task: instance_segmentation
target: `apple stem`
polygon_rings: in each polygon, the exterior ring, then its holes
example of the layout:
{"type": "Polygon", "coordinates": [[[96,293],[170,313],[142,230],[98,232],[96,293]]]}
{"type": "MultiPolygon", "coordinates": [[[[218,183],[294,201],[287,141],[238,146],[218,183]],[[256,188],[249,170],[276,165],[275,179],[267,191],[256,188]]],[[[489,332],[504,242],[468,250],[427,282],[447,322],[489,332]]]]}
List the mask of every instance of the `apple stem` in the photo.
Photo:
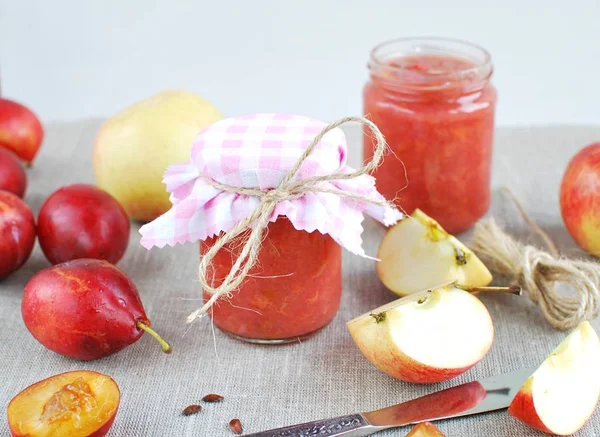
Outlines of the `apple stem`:
{"type": "Polygon", "coordinates": [[[515,285],[507,287],[497,287],[493,286],[487,287],[473,287],[458,285],[455,286],[469,292],[495,292],[512,294],[520,296],[522,295],[522,289],[519,285],[515,285]]]}
{"type": "Polygon", "coordinates": [[[147,325],[142,322],[138,321],[137,324],[138,329],[140,329],[144,331],[150,335],[158,341],[161,346],[162,350],[169,355],[172,351],[171,346],[155,331],[147,325]]]}

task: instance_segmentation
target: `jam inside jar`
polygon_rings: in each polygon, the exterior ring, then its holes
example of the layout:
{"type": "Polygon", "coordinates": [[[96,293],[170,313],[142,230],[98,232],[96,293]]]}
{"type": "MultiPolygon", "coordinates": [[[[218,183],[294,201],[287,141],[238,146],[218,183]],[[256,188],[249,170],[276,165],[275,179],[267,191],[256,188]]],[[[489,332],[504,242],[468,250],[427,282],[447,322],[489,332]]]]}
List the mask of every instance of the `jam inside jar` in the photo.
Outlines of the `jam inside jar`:
{"type": "MultiPolygon", "coordinates": [[[[374,173],[378,190],[387,198],[395,200],[396,204],[410,214],[417,208],[434,218],[449,232],[456,233],[466,230],[487,212],[490,202],[490,179],[495,108],[497,96],[495,88],[490,81],[493,71],[490,55],[482,48],[462,41],[434,38],[409,39],[388,41],[373,49],[369,63],[370,78],[363,90],[364,112],[382,131],[392,152],[386,156],[383,163],[374,173]]],[[[374,144],[372,137],[364,134],[364,159],[373,156],[374,144]]]]}
{"type": "MultiPolygon", "coordinates": [[[[209,312],[215,325],[221,330],[236,338],[255,343],[282,343],[293,342],[306,337],[322,328],[332,320],[339,309],[342,285],[341,280],[341,247],[329,236],[315,231],[311,233],[301,230],[296,230],[287,218],[280,217],[274,222],[269,223],[256,264],[239,288],[231,296],[219,299],[209,312]]],[[[216,255],[208,270],[208,277],[213,277],[213,286],[218,286],[228,274],[243,245],[235,242],[222,248],[216,255]]],[[[216,239],[212,238],[200,243],[200,254],[206,253],[216,239]]],[[[211,297],[204,291],[204,301],[211,297]]]]}

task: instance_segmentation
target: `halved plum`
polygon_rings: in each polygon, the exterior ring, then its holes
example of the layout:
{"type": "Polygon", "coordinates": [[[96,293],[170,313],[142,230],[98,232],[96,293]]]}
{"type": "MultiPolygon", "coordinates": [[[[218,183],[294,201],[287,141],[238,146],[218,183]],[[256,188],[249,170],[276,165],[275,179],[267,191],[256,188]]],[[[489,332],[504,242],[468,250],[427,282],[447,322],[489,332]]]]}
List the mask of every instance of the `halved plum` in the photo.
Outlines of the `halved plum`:
{"type": "Polygon", "coordinates": [[[436,426],[429,422],[418,423],[415,427],[414,426],[411,430],[405,437],[446,437],[436,426]]]}
{"type": "Polygon", "coordinates": [[[101,437],[106,435],[113,424],[120,403],[120,391],[115,381],[108,376],[92,371],[73,371],[53,376],[36,383],[21,391],[8,405],[8,421],[12,437],[101,437]]]}

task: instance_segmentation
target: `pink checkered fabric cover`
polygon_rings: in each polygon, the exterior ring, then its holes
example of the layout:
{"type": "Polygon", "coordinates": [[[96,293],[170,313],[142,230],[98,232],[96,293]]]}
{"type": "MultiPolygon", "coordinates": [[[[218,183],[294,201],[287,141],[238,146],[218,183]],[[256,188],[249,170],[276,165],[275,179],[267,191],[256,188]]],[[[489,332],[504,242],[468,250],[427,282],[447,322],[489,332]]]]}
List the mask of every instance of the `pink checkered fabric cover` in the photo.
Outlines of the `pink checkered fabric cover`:
{"type": "MultiPolygon", "coordinates": [[[[283,114],[253,114],[219,121],[201,131],[194,141],[189,162],[170,166],[165,173],[164,180],[173,206],[169,211],[140,229],[142,246],[148,248],[202,240],[229,231],[241,220],[248,216],[260,203],[259,197],[238,194],[219,190],[207,183],[205,177],[228,185],[266,190],[277,187],[315,137],[328,124],[307,117],[283,114]]],[[[280,216],[286,216],[297,230],[317,231],[331,236],[335,241],[355,254],[365,256],[361,239],[363,215],[365,213],[388,226],[397,222],[403,215],[396,209],[378,206],[328,193],[309,193],[299,198],[278,203],[270,220],[274,221],[280,216]]],[[[296,179],[339,172],[352,172],[346,164],[347,147],[344,132],[338,128],[326,134],[298,172],[296,179]]],[[[324,186],[369,196],[378,199],[384,199],[375,189],[375,179],[368,174],[351,180],[323,182],[324,186]]]]}

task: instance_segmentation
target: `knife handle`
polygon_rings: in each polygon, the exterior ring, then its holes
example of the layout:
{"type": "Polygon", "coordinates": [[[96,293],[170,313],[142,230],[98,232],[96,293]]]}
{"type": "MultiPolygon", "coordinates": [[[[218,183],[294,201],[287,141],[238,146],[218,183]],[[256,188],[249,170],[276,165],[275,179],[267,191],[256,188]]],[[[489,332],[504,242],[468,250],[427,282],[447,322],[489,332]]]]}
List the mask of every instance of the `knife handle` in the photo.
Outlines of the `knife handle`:
{"type": "Polygon", "coordinates": [[[360,414],[354,414],[330,419],[314,421],[276,429],[246,435],[246,437],[301,437],[322,436],[337,437],[335,436],[358,437],[367,436],[381,430],[382,428],[373,426],[360,414]]]}

